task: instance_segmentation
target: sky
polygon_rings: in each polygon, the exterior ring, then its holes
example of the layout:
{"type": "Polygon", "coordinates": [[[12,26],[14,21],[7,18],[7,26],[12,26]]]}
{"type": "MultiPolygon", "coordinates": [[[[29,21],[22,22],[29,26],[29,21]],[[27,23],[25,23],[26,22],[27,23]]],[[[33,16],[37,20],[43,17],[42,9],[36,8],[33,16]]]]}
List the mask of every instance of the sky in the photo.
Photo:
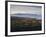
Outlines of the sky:
{"type": "Polygon", "coordinates": [[[18,5],[10,5],[10,10],[11,16],[20,17],[24,17],[31,18],[42,19],[41,13],[42,15],[41,11],[41,9],[42,11],[41,6],[24,6],[20,5],[22,6],[18,5]]]}
{"type": "Polygon", "coordinates": [[[11,3],[10,8],[11,15],[12,14],[36,14],[41,15],[41,9],[42,11],[41,6],[28,6],[16,5],[12,5],[11,3]]]}

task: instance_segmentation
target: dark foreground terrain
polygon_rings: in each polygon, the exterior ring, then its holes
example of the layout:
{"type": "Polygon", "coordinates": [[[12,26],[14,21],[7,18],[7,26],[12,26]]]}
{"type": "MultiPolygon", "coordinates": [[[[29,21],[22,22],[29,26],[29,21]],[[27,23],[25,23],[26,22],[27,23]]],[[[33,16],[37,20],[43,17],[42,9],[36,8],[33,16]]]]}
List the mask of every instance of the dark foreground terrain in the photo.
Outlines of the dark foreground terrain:
{"type": "Polygon", "coordinates": [[[18,17],[11,17],[11,32],[22,31],[36,31],[41,30],[41,20],[38,20],[34,18],[30,18],[18,17]]]}

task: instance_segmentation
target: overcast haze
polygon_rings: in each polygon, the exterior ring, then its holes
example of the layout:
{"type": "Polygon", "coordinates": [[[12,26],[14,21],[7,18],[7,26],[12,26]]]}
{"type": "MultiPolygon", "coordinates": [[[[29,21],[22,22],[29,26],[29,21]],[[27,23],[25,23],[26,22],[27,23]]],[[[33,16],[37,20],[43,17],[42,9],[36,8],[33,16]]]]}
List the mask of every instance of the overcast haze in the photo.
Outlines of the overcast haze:
{"type": "Polygon", "coordinates": [[[10,5],[10,10],[11,14],[21,14],[19,13],[26,14],[36,14],[41,15],[41,6],[36,7],[38,6],[29,6],[31,7],[26,6],[22,6],[14,5],[10,5]]]}
{"type": "Polygon", "coordinates": [[[23,6],[15,5],[11,5],[10,9],[11,13],[11,16],[19,17],[23,17],[32,18],[41,19],[42,18],[41,13],[41,6],[23,6]]]}

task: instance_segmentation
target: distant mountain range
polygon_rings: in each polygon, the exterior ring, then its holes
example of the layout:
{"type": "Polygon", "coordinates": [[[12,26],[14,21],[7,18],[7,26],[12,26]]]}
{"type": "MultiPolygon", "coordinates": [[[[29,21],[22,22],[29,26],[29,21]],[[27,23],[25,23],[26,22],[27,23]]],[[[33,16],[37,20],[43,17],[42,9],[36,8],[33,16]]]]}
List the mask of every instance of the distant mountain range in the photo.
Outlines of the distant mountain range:
{"type": "Polygon", "coordinates": [[[13,14],[10,16],[18,17],[27,18],[31,18],[42,19],[42,16],[41,15],[33,14],[13,14]]]}

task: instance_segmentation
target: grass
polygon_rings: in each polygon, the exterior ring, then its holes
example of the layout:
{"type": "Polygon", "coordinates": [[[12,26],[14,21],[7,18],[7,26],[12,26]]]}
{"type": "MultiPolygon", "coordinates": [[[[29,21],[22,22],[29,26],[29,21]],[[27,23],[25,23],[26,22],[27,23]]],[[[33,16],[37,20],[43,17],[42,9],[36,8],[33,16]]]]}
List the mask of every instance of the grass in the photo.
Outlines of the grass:
{"type": "Polygon", "coordinates": [[[37,20],[33,18],[34,19],[18,19],[14,20],[16,19],[11,19],[11,32],[20,31],[32,31],[41,30],[41,20],[37,20]]]}

